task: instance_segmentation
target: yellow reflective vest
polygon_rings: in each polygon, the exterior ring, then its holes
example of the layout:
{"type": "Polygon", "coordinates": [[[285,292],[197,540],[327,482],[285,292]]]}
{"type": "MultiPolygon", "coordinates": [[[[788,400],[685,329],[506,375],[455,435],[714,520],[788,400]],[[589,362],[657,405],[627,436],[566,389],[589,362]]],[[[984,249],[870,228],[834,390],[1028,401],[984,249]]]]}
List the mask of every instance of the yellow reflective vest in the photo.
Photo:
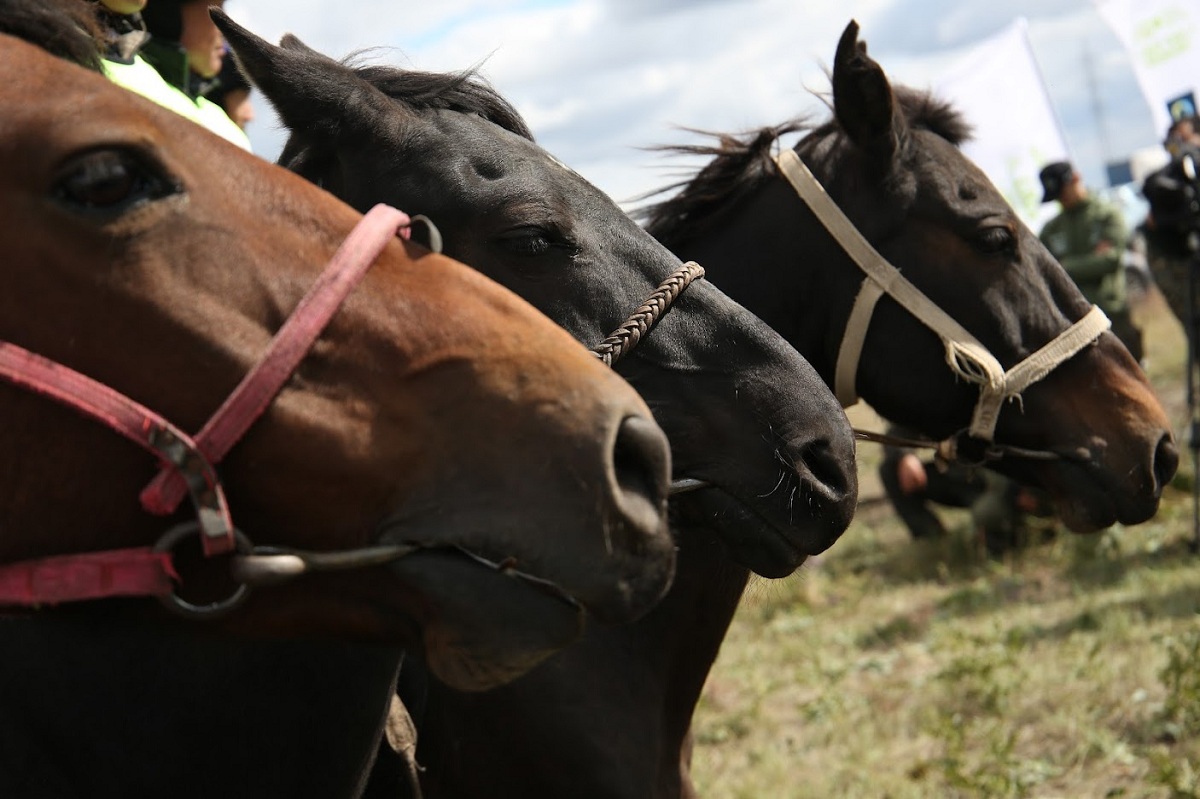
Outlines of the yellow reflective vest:
{"type": "Polygon", "coordinates": [[[193,99],[167,82],[151,65],[136,54],[130,64],[104,59],[103,66],[106,74],[112,81],[177,113],[249,151],[251,147],[249,139],[245,133],[225,112],[220,106],[202,97],[193,99]]]}

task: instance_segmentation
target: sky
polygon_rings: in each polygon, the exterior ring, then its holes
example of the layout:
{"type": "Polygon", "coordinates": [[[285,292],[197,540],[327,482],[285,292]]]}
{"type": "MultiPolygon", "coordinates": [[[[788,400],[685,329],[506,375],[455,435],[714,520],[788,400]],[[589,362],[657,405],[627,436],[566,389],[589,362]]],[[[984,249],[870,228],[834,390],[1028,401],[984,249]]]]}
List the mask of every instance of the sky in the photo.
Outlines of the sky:
{"type": "MultiPolygon", "coordinates": [[[[1105,164],[1160,142],[1121,45],[1088,0],[444,0],[408,3],[390,0],[227,0],[226,10],[243,25],[271,42],[291,32],[310,46],[336,59],[372,47],[371,62],[429,71],[458,71],[473,66],[523,114],[541,145],[623,204],[675,180],[688,163],[646,150],[653,146],[697,141],[685,128],[735,133],[807,114],[823,120],[829,113],[819,97],[830,88],[827,75],[840,34],[852,18],[860,24],[860,37],[893,82],[928,89],[963,60],[973,45],[993,35],[1019,17],[1027,18],[1030,41],[1075,164],[1090,184],[1104,186],[1105,164]]],[[[274,161],[286,137],[266,100],[256,95],[256,118],[248,130],[256,153],[274,161]]]]}

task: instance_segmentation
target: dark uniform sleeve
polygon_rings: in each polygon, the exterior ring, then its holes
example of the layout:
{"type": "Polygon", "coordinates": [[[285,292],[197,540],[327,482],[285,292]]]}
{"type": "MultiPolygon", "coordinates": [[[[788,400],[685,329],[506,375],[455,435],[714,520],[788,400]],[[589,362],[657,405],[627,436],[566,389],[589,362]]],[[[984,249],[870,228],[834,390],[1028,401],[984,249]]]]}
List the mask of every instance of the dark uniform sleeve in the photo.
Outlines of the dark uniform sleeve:
{"type": "Polygon", "coordinates": [[[1122,266],[1122,254],[1126,245],[1127,234],[1119,211],[1110,207],[1105,207],[1088,222],[1099,227],[1096,243],[1107,242],[1112,246],[1106,251],[1101,253],[1094,252],[1065,255],[1060,260],[1066,270],[1076,282],[1093,282],[1120,270],[1122,266]]]}

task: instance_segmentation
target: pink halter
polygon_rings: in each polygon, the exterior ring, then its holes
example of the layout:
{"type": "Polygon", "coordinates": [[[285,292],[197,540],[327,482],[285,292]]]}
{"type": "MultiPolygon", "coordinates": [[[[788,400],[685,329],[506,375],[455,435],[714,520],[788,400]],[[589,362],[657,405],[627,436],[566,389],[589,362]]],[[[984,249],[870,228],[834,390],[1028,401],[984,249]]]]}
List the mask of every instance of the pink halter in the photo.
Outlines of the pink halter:
{"type": "MultiPolygon", "coordinates": [[[[151,452],[161,462],[161,472],[139,495],[144,509],[159,516],[174,513],[185,494],[192,498],[206,557],[238,550],[240,534],[236,531],[215,466],[268,407],[342,303],[396,234],[408,239],[412,219],[404,213],[381,203],[366,214],[338,249],[329,264],[270,343],[266,352],[193,439],[160,415],[95,380],[8,342],[0,341],[0,376],[13,384],[59,402],[107,426],[151,452]]],[[[0,566],[0,604],[29,606],[116,596],[171,596],[178,577],[172,565],[171,552],[157,547],[142,547],[41,558],[0,566]]]]}

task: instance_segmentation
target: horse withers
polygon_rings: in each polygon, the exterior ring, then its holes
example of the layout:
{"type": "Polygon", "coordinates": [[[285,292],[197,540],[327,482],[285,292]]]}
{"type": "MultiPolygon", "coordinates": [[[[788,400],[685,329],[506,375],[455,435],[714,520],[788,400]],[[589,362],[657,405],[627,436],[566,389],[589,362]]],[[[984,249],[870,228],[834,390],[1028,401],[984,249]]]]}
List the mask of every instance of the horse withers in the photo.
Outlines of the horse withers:
{"type": "MultiPolygon", "coordinates": [[[[712,281],[779,331],[834,385],[838,351],[865,275],[799,197],[776,163],[781,138],[804,131],[796,151],[869,242],[1011,369],[1085,317],[1089,310],[1073,284],[976,167],[955,146],[966,132],[963,120],[951,107],[922,92],[890,85],[881,69],[857,45],[857,26],[850,26],[838,48],[834,66],[834,119],[816,126],[791,121],[742,136],[720,135],[716,144],[678,148],[712,160],[668,197],[640,212],[650,231],[680,256],[704,263],[712,281]]],[[[748,580],[748,571],[729,558],[711,528],[692,522],[672,524],[681,543],[676,578],[662,603],[632,626],[589,630],[582,640],[526,676],[487,694],[468,694],[435,685],[427,698],[417,753],[427,799],[475,796],[568,796],[602,799],[696,796],[689,774],[691,721],[695,707],[748,580]]],[[[1057,486],[1061,501],[1091,508],[1072,517],[1083,530],[1118,518],[1131,524],[1151,514],[1178,458],[1161,409],[1139,369],[1110,334],[1099,335],[1054,369],[1002,409],[992,442],[1003,466],[1031,479],[1062,472],[1064,478],[1042,480],[1047,489],[1057,486]],[[1075,498],[1070,475],[1095,482],[1095,487],[1075,498]],[[1088,460],[1071,457],[1081,447],[1088,448],[1088,460]],[[1073,407],[1080,419],[1064,420],[1073,407]]],[[[869,326],[856,373],[858,392],[874,406],[938,439],[969,426],[980,391],[948,368],[943,341],[885,296],[869,326]]]]}

